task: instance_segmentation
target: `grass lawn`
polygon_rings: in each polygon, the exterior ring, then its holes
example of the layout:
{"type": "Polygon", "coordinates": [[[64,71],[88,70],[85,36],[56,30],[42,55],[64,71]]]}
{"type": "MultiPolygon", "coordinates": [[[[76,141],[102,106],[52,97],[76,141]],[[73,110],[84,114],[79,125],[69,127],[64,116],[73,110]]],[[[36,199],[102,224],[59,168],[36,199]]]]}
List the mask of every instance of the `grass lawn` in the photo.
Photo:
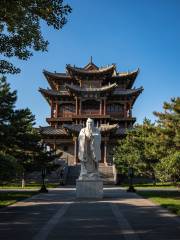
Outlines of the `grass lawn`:
{"type": "MultiPolygon", "coordinates": [[[[8,183],[4,185],[0,185],[0,189],[22,189],[20,182],[19,184],[15,183],[8,183]]],[[[37,189],[37,190],[41,188],[41,184],[39,183],[29,183],[25,185],[24,189],[37,189]]],[[[46,186],[48,188],[53,188],[59,186],[59,183],[47,183],[46,186]]]]}
{"type": "Polygon", "coordinates": [[[137,192],[140,195],[151,200],[156,203],[166,208],[172,212],[180,216],[180,190],[171,191],[165,190],[155,190],[157,189],[152,190],[152,189],[145,191],[139,189],[137,192]]]}
{"type": "Polygon", "coordinates": [[[10,205],[16,202],[32,196],[38,192],[34,191],[26,191],[22,192],[24,191],[19,192],[13,191],[15,192],[0,192],[0,208],[3,207],[10,205]]]}
{"type": "MultiPolygon", "coordinates": [[[[142,189],[142,190],[145,189],[153,190],[168,189],[166,190],[171,189],[178,189],[177,185],[170,183],[164,183],[160,182],[155,185],[151,183],[139,184],[133,184],[133,185],[137,190],[142,189]]],[[[128,184],[123,184],[120,186],[127,187],[130,185],[128,184]]]]}

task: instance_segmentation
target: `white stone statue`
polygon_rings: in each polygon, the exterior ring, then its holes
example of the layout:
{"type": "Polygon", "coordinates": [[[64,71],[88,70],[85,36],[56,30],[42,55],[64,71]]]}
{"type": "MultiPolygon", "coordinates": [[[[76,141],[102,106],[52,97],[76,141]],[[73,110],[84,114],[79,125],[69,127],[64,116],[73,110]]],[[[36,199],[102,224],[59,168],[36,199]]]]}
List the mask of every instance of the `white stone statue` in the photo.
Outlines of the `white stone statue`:
{"type": "Polygon", "coordinates": [[[99,179],[99,175],[98,168],[99,162],[101,159],[101,147],[100,149],[101,143],[101,136],[100,132],[98,128],[94,127],[94,123],[93,119],[88,118],[86,122],[86,127],[82,129],[81,129],[78,140],[79,140],[79,150],[78,155],[79,159],[81,162],[81,170],[79,178],[79,180],[92,180],[99,179]]]}

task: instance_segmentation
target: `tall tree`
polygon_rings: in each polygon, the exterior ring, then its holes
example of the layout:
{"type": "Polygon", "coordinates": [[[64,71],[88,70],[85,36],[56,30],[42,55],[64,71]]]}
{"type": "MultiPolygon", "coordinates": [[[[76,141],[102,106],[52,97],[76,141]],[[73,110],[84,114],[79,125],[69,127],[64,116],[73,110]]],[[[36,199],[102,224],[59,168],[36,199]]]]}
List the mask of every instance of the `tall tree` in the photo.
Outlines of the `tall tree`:
{"type": "Polygon", "coordinates": [[[161,154],[162,150],[158,140],[157,133],[157,126],[148,119],[146,117],[143,122],[143,124],[137,124],[136,128],[138,132],[138,136],[136,139],[140,153],[141,169],[142,176],[143,175],[152,178],[155,184],[156,180],[156,166],[159,161],[161,154]]]}
{"type": "Polygon", "coordinates": [[[11,135],[13,140],[13,144],[11,149],[9,149],[9,153],[14,156],[17,160],[17,162],[21,168],[22,186],[26,185],[25,184],[25,179],[27,174],[35,170],[39,170],[43,168],[49,167],[54,159],[58,157],[53,151],[48,151],[44,148],[44,144],[41,144],[41,137],[38,131],[34,126],[35,122],[35,117],[28,108],[25,109],[19,109],[14,111],[11,122],[11,135]]]}
{"type": "Polygon", "coordinates": [[[158,118],[157,122],[159,127],[159,130],[160,138],[163,144],[165,149],[164,150],[168,151],[170,148],[171,152],[173,150],[180,150],[180,97],[176,97],[178,98],[172,98],[170,103],[165,102],[163,106],[163,112],[154,112],[154,115],[158,118]]]}
{"type": "Polygon", "coordinates": [[[126,138],[122,140],[116,150],[115,155],[115,163],[117,167],[121,173],[127,173],[128,166],[133,167],[136,171],[136,173],[150,177],[155,180],[157,178],[163,181],[171,180],[175,182],[180,180],[180,98],[173,98],[170,103],[165,102],[163,106],[164,112],[153,112],[158,119],[156,124],[152,124],[149,120],[145,119],[142,125],[137,124],[134,128],[128,131],[126,138]]]}
{"type": "Polygon", "coordinates": [[[63,3],[63,0],[53,0],[49,1],[45,0],[1,0],[0,3],[0,54],[4,55],[4,59],[0,59],[0,73],[4,74],[7,73],[19,73],[20,69],[13,66],[14,65],[5,59],[5,58],[16,57],[22,60],[26,60],[32,56],[34,51],[47,51],[48,41],[44,39],[41,29],[41,22],[45,22],[49,26],[51,26],[55,29],[59,30],[66,24],[67,20],[67,16],[72,10],[70,6],[63,3]]]}
{"type": "Polygon", "coordinates": [[[128,170],[130,167],[134,169],[135,169],[135,173],[139,173],[139,169],[138,164],[139,166],[140,153],[137,141],[135,140],[138,134],[135,127],[127,132],[127,134],[125,138],[119,141],[119,143],[115,151],[115,156],[114,154],[115,160],[115,164],[118,171],[120,173],[124,175],[126,175],[128,174],[128,170]]]}
{"type": "Polygon", "coordinates": [[[0,184],[4,184],[3,183],[16,178],[18,170],[20,169],[16,159],[13,156],[0,152],[0,184]]]}
{"type": "Polygon", "coordinates": [[[22,173],[22,179],[24,183],[24,177],[27,172],[31,170],[34,163],[34,156],[40,150],[38,147],[38,142],[40,141],[40,137],[36,131],[33,127],[35,123],[35,119],[34,114],[33,116],[31,112],[28,108],[26,109],[19,109],[14,111],[11,121],[11,128],[12,144],[13,142],[11,149],[9,149],[9,153],[15,157],[21,167],[22,173]]]}
{"type": "Polygon", "coordinates": [[[160,142],[163,154],[161,156],[160,162],[157,167],[157,169],[158,175],[161,180],[172,180],[175,182],[179,180],[180,180],[180,125],[180,99],[179,97],[177,98],[172,98],[170,103],[165,102],[163,106],[164,111],[162,112],[154,112],[155,116],[159,117],[158,118],[157,123],[158,121],[158,134],[159,142],[160,142]]]}
{"type": "Polygon", "coordinates": [[[144,118],[143,124],[138,124],[128,131],[126,138],[120,141],[115,153],[115,163],[118,169],[121,173],[128,174],[128,168],[130,167],[134,168],[136,175],[142,175],[151,178],[155,180],[156,178],[156,166],[159,160],[159,155],[158,153],[159,149],[158,142],[156,142],[156,129],[155,125],[151,123],[148,119],[144,118]]]}
{"type": "Polygon", "coordinates": [[[0,77],[0,151],[6,151],[8,146],[10,143],[10,126],[13,113],[15,105],[16,99],[17,99],[17,95],[16,91],[11,91],[10,86],[7,82],[5,77],[0,77]]]}

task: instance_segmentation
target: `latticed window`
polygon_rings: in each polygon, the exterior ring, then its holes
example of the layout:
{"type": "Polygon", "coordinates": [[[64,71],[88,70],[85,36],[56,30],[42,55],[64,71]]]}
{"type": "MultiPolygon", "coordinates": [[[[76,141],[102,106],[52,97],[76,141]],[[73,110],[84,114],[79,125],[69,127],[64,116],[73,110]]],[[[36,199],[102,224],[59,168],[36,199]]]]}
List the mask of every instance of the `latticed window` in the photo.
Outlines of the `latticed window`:
{"type": "Polygon", "coordinates": [[[75,112],[75,105],[71,104],[65,104],[67,105],[62,105],[63,112],[75,112]]]}
{"type": "Polygon", "coordinates": [[[97,86],[97,88],[102,86],[101,85],[100,81],[97,80],[93,81],[87,80],[89,81],[82,81],[81,85],[82,83],[82,87],[90,88],[91,87],[96,88],[97,86]]]}
{"type": "Polygon", "coordinates": [[[91,111],[95,110],[99,110],[100,108],[100,102],[99,101],[91,100],[85,100],[87,101],[83,101],[82,104],[82,110],[91,110],[91,111]]]}
{"type": "Polygon", "coordinates": [[[123,112],[123,105],[121,104],[108,104],[107,107],[107,112],[121,112],[119,113],[123,112]]]}

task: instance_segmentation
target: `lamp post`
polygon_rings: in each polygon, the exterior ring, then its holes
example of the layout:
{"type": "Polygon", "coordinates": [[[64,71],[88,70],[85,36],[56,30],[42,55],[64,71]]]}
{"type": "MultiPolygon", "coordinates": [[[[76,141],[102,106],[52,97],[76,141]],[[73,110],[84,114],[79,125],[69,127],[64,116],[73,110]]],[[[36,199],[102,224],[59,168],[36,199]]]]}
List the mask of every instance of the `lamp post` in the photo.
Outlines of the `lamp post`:
{"type": "Polygon", "coordinates": [[[42,180],[42,185],[40,190],[38,191],[41,193],[48,193],[48,191],[45,184],[46,169],[44,166],[41,171],[43,172],[41,172],[42,180]]]}
{"type": "Polygon", "coordinates": [[[129,183],[129,189],[128,187],[127,192],[136,192],[136,191],[133,185],[133,180],[134,172],[132,167],[129,167],[128,171],[129,183]]]}
{"type": "MultiPolygon", "coordinates": [[[[42,184],[41,189],[38,191],[41,193],[48,193],[48,191],[45,184],[46,171],[46,167],[43,166],[41,170],[42,184]]],[[[44,143],[43,147],[43,151],[46,155],[47,149],[47,147],[44,143]]]]}

